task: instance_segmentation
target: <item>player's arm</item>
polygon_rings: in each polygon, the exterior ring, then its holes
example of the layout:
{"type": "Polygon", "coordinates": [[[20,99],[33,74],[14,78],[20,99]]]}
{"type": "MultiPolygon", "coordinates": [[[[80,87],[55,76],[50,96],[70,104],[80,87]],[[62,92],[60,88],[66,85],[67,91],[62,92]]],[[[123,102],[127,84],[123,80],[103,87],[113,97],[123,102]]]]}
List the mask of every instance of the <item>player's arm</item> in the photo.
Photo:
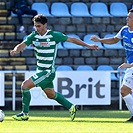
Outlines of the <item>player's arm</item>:
{"type": "Polygon", "coordinates": [[[65,41],[70,42],[77,44],[78,45],[84,46],[91,49],[99,49],[99,47],[95,44],[91,44],[91,45],[86,43],[79,39],[71,37],[67,37],[69,38],[65,41]]]}
{"type": "Polygon", "coordinates": [[[124,63],[120,65],[119,68],[123,69],[124,68],[129,68],[133,67],[133,63],[129,64],[128,63],[124,63]]]}
{"type": "Polygon", "coordinates": [[[120,42],[120,39],[116,37],[104,38],[99,38],[95,36],[92,36],[90,39],[95,42],[100,42],[106,44],[114,44],[118,42],[119,40],[120,42]]]}
{"type": "Polygon", "coordinates": [[[23,42],[14,47],[13,51],[12,49],[10,53],[12,56],[17,54],[21,52],[19,51],[22,51],[26,46],[27,45],[23,42]]]}

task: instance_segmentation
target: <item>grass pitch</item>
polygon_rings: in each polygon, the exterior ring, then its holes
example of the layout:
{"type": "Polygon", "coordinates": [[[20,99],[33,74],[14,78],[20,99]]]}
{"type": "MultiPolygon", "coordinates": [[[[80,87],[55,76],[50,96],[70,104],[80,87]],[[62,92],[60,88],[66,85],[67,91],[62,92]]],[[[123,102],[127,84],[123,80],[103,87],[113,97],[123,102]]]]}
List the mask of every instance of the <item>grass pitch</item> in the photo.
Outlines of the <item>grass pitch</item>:
{"type": "Polygon", "coordinates": [[[16,121],[11,118],[11,116],[17,113],[19,113],[18,111],[12,112],[14,111],[5,111],[6,116],[4,121],[0,123],[0,133],[131,133],[133,130],[133,123],[129,123],[125,122],[130,116],[130,115],[129,111],[104,111],[102,110],[98,111],[94,110],[82,111],[77,111],[77,115],[74,121],[73,122],[70,120],[69,113],[68,111],[47,111],[43,110],[45,111],[30,111],[30,117],[28,121],[16,121]]]}

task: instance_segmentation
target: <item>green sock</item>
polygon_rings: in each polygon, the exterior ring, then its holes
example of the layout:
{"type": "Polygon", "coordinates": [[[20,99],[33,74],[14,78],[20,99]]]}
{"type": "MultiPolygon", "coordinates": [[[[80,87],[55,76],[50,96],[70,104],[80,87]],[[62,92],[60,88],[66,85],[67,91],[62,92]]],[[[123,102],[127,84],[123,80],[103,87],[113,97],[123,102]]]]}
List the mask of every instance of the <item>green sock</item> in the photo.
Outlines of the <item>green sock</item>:
{"type": "Polygon", "coordinates": [[[29,106],[31,98],[31,95],[29,89],[23,89],[22,92],[22,110],[24,113],[28,113],[29,111],[29,106]]]}
{"type": "Polygon", "coordinates": [[[70,109],[73,104],[71,103],[66,99],[65,98],[63,95],[57,92],[56,93],[56,94],[54,98],[54,100],[55,100],[62,105],[68,109],[70,109]]]}

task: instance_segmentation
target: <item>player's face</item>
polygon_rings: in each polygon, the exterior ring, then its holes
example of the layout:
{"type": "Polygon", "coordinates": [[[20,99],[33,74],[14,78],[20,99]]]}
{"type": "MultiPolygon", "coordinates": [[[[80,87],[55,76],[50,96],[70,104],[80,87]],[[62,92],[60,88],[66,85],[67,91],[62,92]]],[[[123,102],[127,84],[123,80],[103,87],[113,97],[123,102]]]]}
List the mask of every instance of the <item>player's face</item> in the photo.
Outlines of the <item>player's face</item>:
{"type": "Polygon", "coordinates": [[[127,23],[127,24],[129,27],[133,27],[133,13],[131,12],[129,12],[127,18],[126,17],[127,23]]]}
{"type": "Polygon", "coordinates": [[[36,30],[40,35],[44,35],[46,31],[46,25],[48,24],[44,24],[44,26],[42,23],[34,22],[34,25],[36,30]]]}

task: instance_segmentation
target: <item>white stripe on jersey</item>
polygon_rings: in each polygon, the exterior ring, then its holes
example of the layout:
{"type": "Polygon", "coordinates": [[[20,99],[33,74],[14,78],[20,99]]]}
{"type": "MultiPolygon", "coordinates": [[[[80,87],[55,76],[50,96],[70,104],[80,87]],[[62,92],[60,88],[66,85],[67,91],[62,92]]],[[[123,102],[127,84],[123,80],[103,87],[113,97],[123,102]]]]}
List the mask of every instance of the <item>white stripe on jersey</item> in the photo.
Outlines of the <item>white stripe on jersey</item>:
{"type": "Polygon", "coordinates": [[[39,35],[35,35],[35,38],[42,39],[52,38],[54,36],[50,35],[45,35],[41,36],[39,35]]]}
{"type": "Polygon", "coordinates": [[[52,45],[56,45],[56,42],[54,41],[50,41],[52,42],[48,42],[48,44],[52,45]]]}
{"type": "MultiPolygon", "coordinates": [[[[43,72],[43,70],[38,70],[37,68],[36,72],[37,70],[37,73],[43,72]]],[[[49,73],[50,73],[50,70],[45,70],[49,73]]]]}
{"type": "Polygon", "coordinates": [[[50,60],[48,61],[53,60],[53,57],[47,57],[37,56],[35,57],[39,60],[50,60]]]}
{"type": "Polygon", "coordinates": [[[34,48],[38,53],[54,53],[54,49],[50,49],[46,50],[34,48]]]}
{"type": "Polygon", "coordinates": [[[37,61],[37,66],[42,67],[48,68],[52,65],[51,64],[47,64],[39,63],[37,61]]]}

